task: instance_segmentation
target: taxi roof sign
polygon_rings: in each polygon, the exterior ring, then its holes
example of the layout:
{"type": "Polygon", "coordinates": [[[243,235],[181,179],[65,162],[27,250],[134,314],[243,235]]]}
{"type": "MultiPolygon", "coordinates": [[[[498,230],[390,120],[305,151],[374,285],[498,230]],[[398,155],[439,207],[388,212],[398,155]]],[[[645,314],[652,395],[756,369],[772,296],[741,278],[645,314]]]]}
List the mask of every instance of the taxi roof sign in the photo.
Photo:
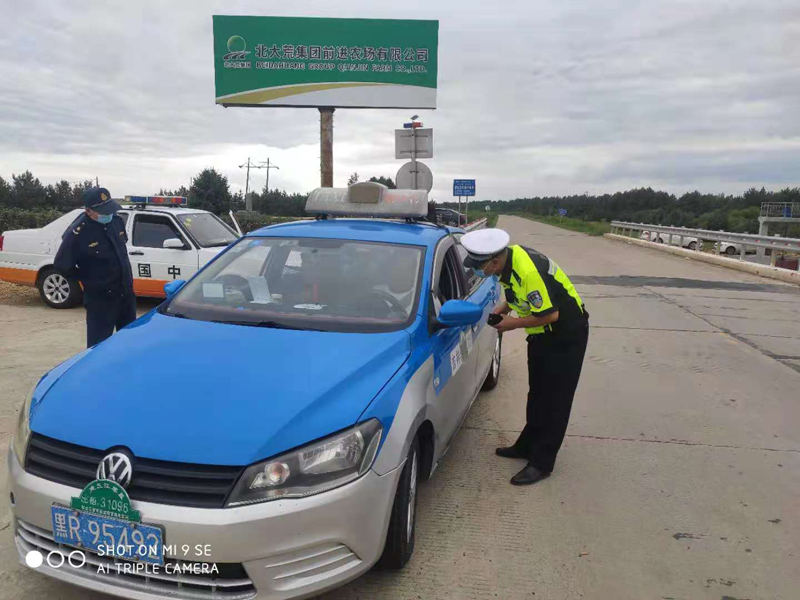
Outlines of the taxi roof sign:
{"type": "Polygon", "coordinates": [[[390,189],[386,186],[376,182],[361,182],[345,188],[317,188],[310,193],[306,205],[306,212],[313,215],[352,216],[360,216],[384,218],[422,218],[428,215],[428,193],[424,190],[390,189]]]}
{"type": "Polygon", "coordinates": [[[145,204],[173,206],[184,206],[188,204],[188,198],[184,196],[134,196],[126,195],[124,201],[135,204],[145,204]]]}

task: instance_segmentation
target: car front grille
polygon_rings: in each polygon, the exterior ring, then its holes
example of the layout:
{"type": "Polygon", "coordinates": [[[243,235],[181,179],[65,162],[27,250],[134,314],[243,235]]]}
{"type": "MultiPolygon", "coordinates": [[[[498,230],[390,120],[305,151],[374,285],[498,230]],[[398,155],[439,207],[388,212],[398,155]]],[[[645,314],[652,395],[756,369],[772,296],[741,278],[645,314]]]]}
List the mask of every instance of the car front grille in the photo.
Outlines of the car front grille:
{"type": "MultiPolygon", "coordinates": [[[[256,596],[256,589],[241,563],[215,563],[218,572],[197,574],[179,566],[193,563],[167,559],[163,568],[147,573],[117,567],[130,564],[84,551],[85,563],[74,567],[67,563],[60,566],[59,570],[67,570],[69,574],[86,580],[89,588],[96,582],[119,588],[119,595],[124,595],[124,590],[143,592],[161,596],[167,596],[176,600],[246,600],[256,596]]],[[[59,552],[66,557],[76,549],[56,543],[50,532],[17,519],[16,542],[20,552],[25,556],[30,552],[36,550],[46,557],[52,552],[59,552]]],[[[60,558],[53,558],[54,565],[60,564],[60,558]]],[[[82,559],[76,558],[72,564],[79,565],[82,559]]],[[[209,564],[206,571],[212,570],[209,564]]]]}
{"type": "MultiPolygon", "coordinates": [[[[243,471],[242,467],[232,467],[171,462],[139,458],[134,458],[133,476],[127,490],[131,500],[171,505],[202,508],[223,508],[234,485],[243,471]]],[[[107,452],[71,444],[33,433],[27,450],[25,470],[30,473],[48,480],[81,489],[96,478],[96,468],[107,452]]]]}

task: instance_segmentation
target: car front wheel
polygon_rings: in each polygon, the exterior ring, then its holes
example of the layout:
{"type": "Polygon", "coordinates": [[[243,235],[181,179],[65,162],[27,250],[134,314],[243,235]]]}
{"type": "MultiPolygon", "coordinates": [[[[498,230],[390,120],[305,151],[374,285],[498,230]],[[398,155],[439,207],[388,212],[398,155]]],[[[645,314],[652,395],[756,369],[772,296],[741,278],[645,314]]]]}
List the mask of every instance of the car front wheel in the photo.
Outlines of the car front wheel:
{"type": "Polygon", "coordinates": [[[387,570],[398,570],[403,568],[410,558],[414,550],[417,497],[417,489],[419,481],[419,443],[416,437],[411,445],[398,485],[392,509],[386,542],[383,553],[378,563],[378,567],[387,570]]]}
{"type": "Polygon", "coordinates": [[[697,247],[697,242],[693,241],[688,244],[688,249],[693,250],[695,250],[697,247]]]}
{"type": "Polygon", "coordinates": [[[729,255],[733,255],[737,253],[737,249],[733,246],[729,246],[725,249],[725,253],[729,255]]]}
{"type": "Polygon", "coordinates": [[[43,301],[49,306],[53,308],[70,308],[80,303],[82,296],[82,292],[77,281],[72,279],[68,279],[52,267],[46,269],[40,276],[37,283],[38,290],[43,301]]]}
{"type": "Polygon", "coordinates": [[[499,379],[501,359],[502,341],[502,335],[498,333],[492,357],[492,361],[489,372],[482,386],[482,390],[486,391],[494,389],[497,385],[499,379]]]}

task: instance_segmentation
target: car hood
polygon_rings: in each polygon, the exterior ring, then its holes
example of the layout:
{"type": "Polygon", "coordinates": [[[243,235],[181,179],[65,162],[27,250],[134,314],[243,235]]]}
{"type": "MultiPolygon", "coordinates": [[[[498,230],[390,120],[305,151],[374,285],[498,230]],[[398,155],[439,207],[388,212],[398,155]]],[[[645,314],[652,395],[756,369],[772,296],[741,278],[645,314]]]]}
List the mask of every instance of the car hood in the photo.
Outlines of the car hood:
{"type": "Polygon", "coordinates": [[[211,323],[171,317],[152,312],[84,354],[51,385],[31,416],[31,430],[46,436],[100,450],[123,446],[139,457],[192,463],[242,466],[273,456],[355,424],[360,415],[407,359],[411,351],[409,334],[404,331],[368,334],[282,330],[211,323]]]}

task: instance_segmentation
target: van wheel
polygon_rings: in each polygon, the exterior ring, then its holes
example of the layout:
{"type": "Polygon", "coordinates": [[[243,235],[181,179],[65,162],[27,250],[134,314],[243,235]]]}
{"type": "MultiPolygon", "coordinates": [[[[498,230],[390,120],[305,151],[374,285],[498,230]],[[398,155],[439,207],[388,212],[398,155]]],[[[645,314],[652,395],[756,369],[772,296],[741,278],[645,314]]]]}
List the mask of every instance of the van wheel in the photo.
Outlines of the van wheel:
{"type": "Polygon", "coordinates": [[[82,292],[78,283],[76,280],[66,278],[55,269],[50,267],[43,271],[38,279],[37,286],[42,300],[49,306],[53,308],[70,308],[76,306],[81,300],[82,296],[82,292]]]}
{"type": "Polygon", "coordinates": [[[488,374],[482,385],[482,391],[488,391],[494,389],[497,385],[499,378],[501,362],[502,338],[502,334],[498,334],[495,345],[494,351],[492,357],[492,363],[488,374]]]}
{"type": "Polygon", "coordinates": [[[398,485],[392,509],[386,542],[383,553],[378,562],[378,567],[385,570],[398,570],[403,568],[411,557],[414,549],[417,500],[417,489],[419,481],[419,441],[416,437],[411,445],[398,485]]]}

